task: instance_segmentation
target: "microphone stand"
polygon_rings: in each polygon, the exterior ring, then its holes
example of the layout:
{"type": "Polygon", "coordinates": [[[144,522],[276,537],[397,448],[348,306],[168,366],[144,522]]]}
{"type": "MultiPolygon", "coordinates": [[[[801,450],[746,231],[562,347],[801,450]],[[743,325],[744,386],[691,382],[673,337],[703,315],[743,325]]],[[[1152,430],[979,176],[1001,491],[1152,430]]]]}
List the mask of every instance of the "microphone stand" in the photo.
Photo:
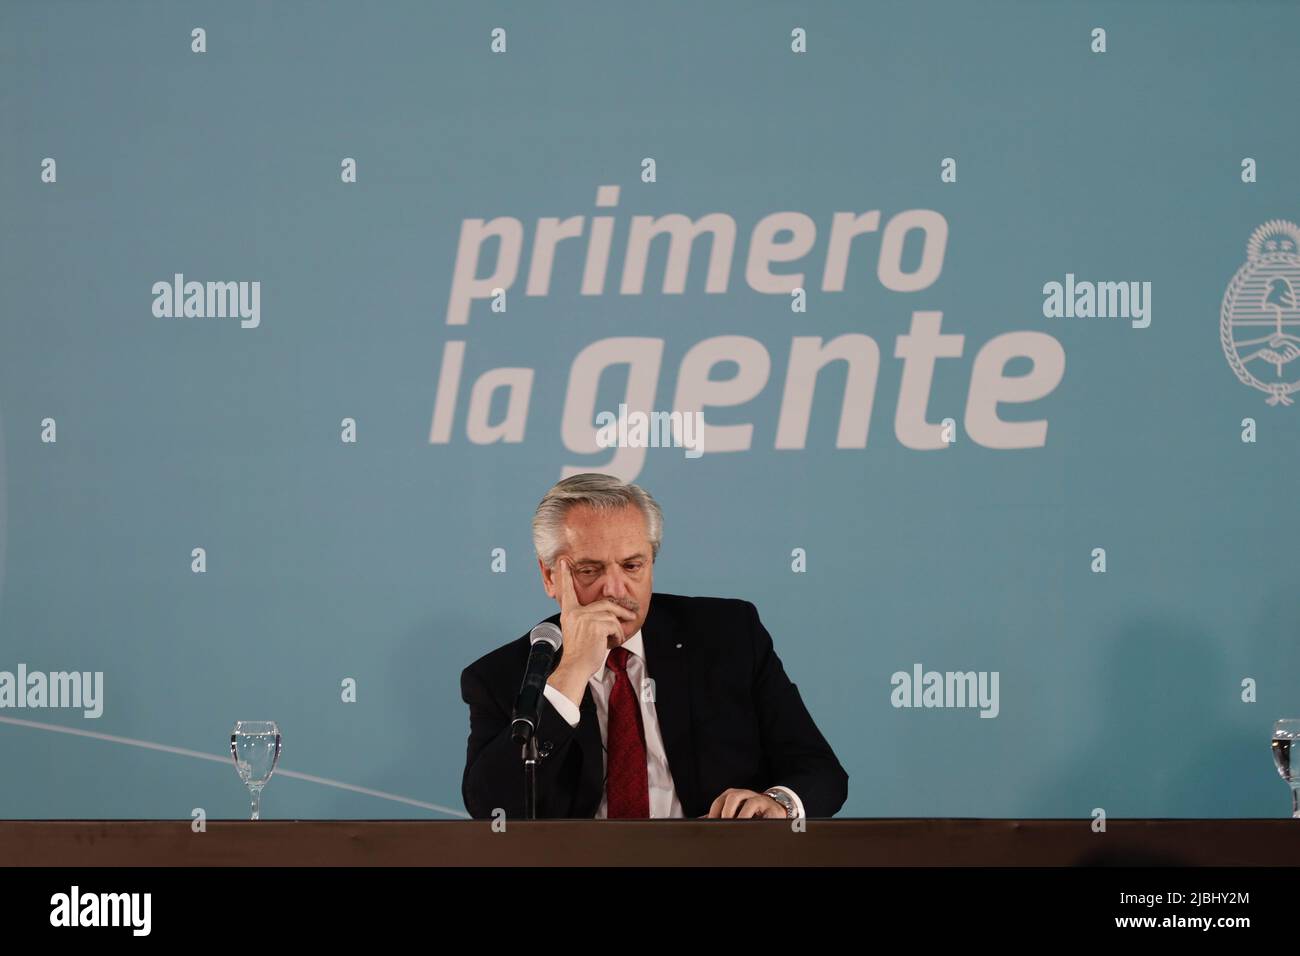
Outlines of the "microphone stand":
{"type": "Polygon", "coordinates": [[[539,757],[536,733],[530,733],[522,748],[522,755],[524,762],[524,817],[528,820],[536,820],[537,787],[536,770],[539,757]]]}
{"type": "Polygon", "coordinates": [[[511,738],[521,746],[521,757],[524,763],[524,819],[537,820],[537,766],[540,758],[537,737],[544,702],[543,698],[547,677],[554,667],[556,654],[562,646],[562,636],[559,628],[551,622],[544,622],[533,629],[530,635],[531,645],[527,667],[512,716],[511,738]]]}
{"type": "Polygon", "coordinates": [[[524,818],[530,820],[537,819],[537,767],[539,756],[536,728],[531,720],[526,717],[516,716],[512,729],[512,735],[515,742],[521,744],[521,754],[524,764],[524,818]]]}

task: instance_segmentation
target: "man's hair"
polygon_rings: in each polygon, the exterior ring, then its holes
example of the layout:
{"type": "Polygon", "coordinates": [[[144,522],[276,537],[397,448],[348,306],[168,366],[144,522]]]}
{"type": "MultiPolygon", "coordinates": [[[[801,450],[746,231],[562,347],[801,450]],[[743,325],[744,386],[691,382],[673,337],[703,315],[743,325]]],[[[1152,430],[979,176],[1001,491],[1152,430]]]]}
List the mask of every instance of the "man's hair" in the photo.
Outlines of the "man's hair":
{"type": "Polygon", "coordinates": [[[637,506],[644,516],[652,549],[652,560],[657,558],[662,538],[662,510],[651,495],[639,486],[625,482],[613,476],[597,473],[583,473],[559,481],[546,494],[537,507],[532,522],[533,541],[537,556],[547,568],[553,567],[557,554],[565,544],[564,525],[568,511],[577,505],[586,505],[598,511],[611,511],[630,506],[637,506]]]}

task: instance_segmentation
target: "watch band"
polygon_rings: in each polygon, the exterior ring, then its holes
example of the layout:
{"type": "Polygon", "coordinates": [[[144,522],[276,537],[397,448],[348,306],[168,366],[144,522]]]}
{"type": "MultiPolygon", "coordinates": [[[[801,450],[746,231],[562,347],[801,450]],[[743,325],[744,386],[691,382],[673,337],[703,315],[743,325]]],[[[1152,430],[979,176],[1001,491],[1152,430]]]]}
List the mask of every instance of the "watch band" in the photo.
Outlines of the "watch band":
{"type": "Polygon", "coordinates": [[[796,813],[794,803],[788,794],[782,790],[774,789],[765,790],[765,794],[785,808],[787,819],[793,819],[796,813]]]}

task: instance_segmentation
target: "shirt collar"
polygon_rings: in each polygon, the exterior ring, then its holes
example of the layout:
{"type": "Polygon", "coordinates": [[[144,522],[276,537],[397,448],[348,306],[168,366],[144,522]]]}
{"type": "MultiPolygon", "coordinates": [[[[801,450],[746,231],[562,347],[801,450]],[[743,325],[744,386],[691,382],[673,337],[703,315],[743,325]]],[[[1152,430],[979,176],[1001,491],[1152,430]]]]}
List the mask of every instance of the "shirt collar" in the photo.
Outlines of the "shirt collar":
{"type": "MultiPolygon", "coordinates": [[[[644,659],[644,651],[642,633],[641,629],[639,629],[620,646],[628,650],[629,653],[644,659]]],[[[601,670],[594,676],[595,680],[604,678],[605,666],[608,660],[609,651],[607,650],[605,661],[601,670]]]]}

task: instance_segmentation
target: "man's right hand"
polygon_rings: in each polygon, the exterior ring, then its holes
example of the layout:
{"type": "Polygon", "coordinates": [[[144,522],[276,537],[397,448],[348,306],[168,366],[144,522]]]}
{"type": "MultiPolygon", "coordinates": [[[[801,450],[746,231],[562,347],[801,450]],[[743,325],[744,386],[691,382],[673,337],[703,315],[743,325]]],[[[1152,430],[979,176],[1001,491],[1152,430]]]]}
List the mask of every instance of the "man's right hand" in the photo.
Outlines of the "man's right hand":
{"type": "Polygon", "coordinates": [[[588,680],[603,666],[607,650],[620,644],[623,638],[621,621],[635,621],[635,613],[608,599],[602,599],[583,606],[579,601],[573,583],[571,569],[567,558],[559,558],[556,563],[555,576],[561,609],[560,626],[563,637],[563,652],[560,664],[547,681],[580,707],[588,680]]]}

